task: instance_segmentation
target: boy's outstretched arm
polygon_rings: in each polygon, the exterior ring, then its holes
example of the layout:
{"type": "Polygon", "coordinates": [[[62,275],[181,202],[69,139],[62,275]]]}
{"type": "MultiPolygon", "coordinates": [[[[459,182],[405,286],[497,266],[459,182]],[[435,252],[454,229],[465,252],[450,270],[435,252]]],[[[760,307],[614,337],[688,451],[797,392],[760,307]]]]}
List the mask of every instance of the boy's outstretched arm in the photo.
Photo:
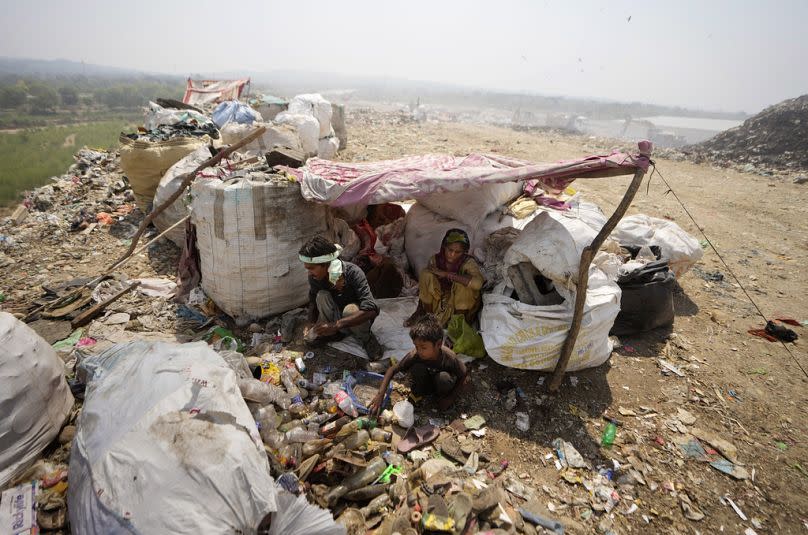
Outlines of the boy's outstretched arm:
{"type": "Polygon", "coordinates": [[[396,365],[389,368],[386,372],[378,391],[376,395],[369,405],[370,414],[375,416],[379,414],[386,390],[393,376],[398,372],[399,366],[397,363],[396,365]]]}

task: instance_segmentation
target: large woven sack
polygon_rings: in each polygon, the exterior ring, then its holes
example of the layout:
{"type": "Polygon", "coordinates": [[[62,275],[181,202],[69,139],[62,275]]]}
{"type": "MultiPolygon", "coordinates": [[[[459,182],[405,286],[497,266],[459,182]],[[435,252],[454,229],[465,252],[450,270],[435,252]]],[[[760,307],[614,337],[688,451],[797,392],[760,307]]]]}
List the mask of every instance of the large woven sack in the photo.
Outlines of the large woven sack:
{"type": "Polygon", "coordinates": [[[300,185],[281,176],[258,172],[245,172],[240,176],[223,181],[199,179],[192,186],[192,222],[196,225],[197,243],[200,255],[203,289],[221,309],[241,323],[290,310],[308,302],[308,275],[298,257],[299,247],[316,234],[333,235],[332,218],[326,206],[305,201],[300,194],[300,185]]]}
{"type": "Polygon", "coordinates": [[[77,432],[70,456],[68,502],[72,532],[78,534],[154,534],[253,533],[266,514],[277,511],[277,491],[255,422],[241,395],[236,375],[222,357],[202,342],[179,344],[141,341],[117,345],[84,360],[79,367],[89,378],[82,414],[77,421],[77,432]]]}
{"type": "Polygon", "coordinates": [[[119,139],[120,145],[120,166],[127,178],[134,194],[138,206],[145,212],[152,201],[161,179],[172,165],[201,146],[209,144],[210,140],[208,136],[196,137],[179,137],[164,141],[155,141],[133,140],[122,134],[119,139]]]}
{"type": "MultiPolygon", "coordinates": [[[[208,145],[203,145],[172,165],[161,180],[154,196],[154,206],[159,206],[174,194],[181,185],[187,173],[191,172],[204,162],[212,157],[208,145]]],[[[189,214],[190,209],[186,195],[182,195],[163,211],[154,218],[153,223],[161,231],[167,230],[189,214]]],[[[166,236],[179,247],[183,247],[185,240],[185,224],[181,224],[169,231],[166,236]]]]}
{"type": "MultiPolygon", "coordinates": [[[[488,355],[501,365],[514,368],[545,371],[552,371],[557,364],[561,348],[568,333],[573,317],[575,294],[562,287],[556,289],[566,299],[562,304],[545,306],[528,305],[501,293],[496,288],[492,293],[483,295],[483,308],[480,315],[481,332],[488,355]]],[[[586,296],[581,327],[567,367],[567,371],[576,371],[601,365],[610,357],[613,346],[609,333],[620,310],[621,292],[619,286],[597,267],[593,265],[589,271],[589,286],[586,296]]]]}
{"type": "Polygon", "coordinates": [[[64,378],[64,365],[51,346],[32,329],[9,313],[0,312],[0,488],[35,461],[40,454],[58,434],[75,401],[64,378]]]}

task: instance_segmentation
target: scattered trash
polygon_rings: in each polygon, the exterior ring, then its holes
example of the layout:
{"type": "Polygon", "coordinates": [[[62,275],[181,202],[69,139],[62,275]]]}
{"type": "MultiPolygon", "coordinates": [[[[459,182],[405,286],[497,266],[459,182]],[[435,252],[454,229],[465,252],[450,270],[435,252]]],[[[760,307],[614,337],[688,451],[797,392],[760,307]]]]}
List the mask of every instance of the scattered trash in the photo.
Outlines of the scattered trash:
{"type": "Polygon", "coordinates": [[[664,359],[658,359],[658,362],[663,370],[663,374],[668,373],[672,373],[680,377],[685,377],[685,374],[677,367],[671,363],[664,359]]]}
{"type": "Polygon", "coordinates": [[[528,414],[523,412],[516,412],[516,426],[519,430],[523,432],[527,432],[530,428],[530,422],[528,414]]]}
{"type": "Polygon", "coordinates": [[[475,430],[479,429],[485,425],[486,421],[484,417],[478,414],[465,420],[464,423],[465,428],[471,430],[475,430]]]}

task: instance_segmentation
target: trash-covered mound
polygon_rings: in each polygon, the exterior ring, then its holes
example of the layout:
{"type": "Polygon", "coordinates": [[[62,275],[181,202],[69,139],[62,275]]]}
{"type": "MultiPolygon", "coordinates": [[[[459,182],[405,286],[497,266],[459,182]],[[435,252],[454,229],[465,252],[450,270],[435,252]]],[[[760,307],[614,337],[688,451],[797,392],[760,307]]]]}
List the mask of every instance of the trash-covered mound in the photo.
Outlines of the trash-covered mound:
{"type": "Polygon", "coordinates": [[[683,152],[727,166],[739,165],[743,167],[750,164],[756,168],[784,170],[808,170],[808,146],[805,142],[808,137],[808,94],[796,98],[787,100],[766,109],[747,120],[740,126],[720,133],[707,141],[683,148],[683,152]]]}

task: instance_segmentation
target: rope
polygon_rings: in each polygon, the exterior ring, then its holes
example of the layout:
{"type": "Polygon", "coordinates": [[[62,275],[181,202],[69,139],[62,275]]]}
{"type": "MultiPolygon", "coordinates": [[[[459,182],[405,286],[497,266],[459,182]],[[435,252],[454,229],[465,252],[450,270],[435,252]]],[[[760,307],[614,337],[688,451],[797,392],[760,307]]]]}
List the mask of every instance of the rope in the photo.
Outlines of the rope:
{"type": "MultiPolygon", "coordinates": [[[[750,295],[739,279],[732,270],[709,238],[682,201],[656,167],[655,162],[651,161],[652,168],[652,172],[648,182],[649,186],[655,172],[664,183],[668,189],[666,193],[671,193],[687,215],[699,231],[712,250],[717,256],[725,268],[733,278],[764,321],[768,324],[768,319],[757,304],[750,295]]],[[[808,378],[808,373],[791,351],[789,347],[781,340],[778,340],[800,369],[804,375],[808,378]]]]}

